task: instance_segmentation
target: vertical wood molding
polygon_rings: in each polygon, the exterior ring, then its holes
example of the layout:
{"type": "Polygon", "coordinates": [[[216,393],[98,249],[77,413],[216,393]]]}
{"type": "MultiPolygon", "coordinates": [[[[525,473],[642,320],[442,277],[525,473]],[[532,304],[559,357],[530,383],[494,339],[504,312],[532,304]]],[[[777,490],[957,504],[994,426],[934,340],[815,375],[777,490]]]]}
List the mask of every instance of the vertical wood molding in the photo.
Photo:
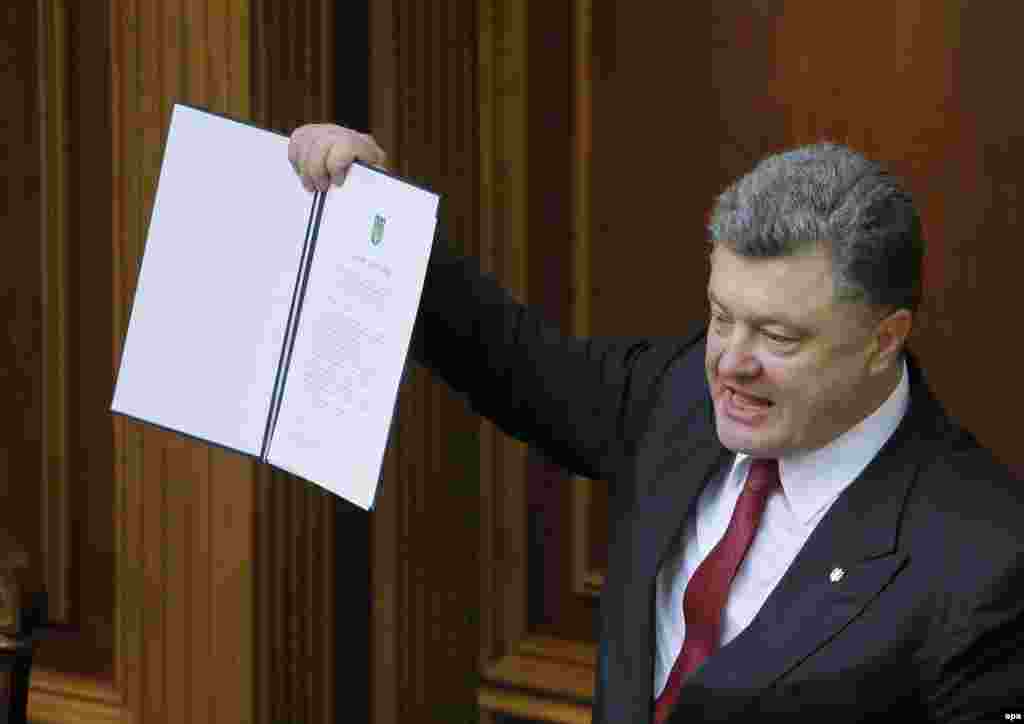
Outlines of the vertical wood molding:
{"type": "Polygon", "coordinates": [[[32,89],[38,103],[41,250],[38,259],[42,311],[41,430],[48,444],[41,460],[43,575],[53,611],[68,625],[43,642],[30,696],[30,716],[36,722],[222,722],[335,721],[335,499],[286,475],[258,469],[249,459],[109,414],[109,400],[130,312],[172,105],[180,101],[248,120],[285,130],[314,116],[329,117],[333,103],[333,2],[310,0],[291,4],[278,25],[279,3],[251,0],[109,0],[83,10],[65,0],[35,0],[33,40],[38,46],[32,89]],[[252,66],[263,72],[253,82],[252,66]]]}
{"type": "MultiPolygon", "coordinates": [[[[254,482],[252,462],[115,416],[117,557],[117,645],[115,685],[123,701],[125,718],[148,722],[253,721],[253,659],[255,634],[253,614],[254,482]]],[[[171,107],[180,100],[245,119],[250,110],[248,1],[146,0],[110,0],[110,72],[113,196],[113,366],[117,368],[156,186],[171,107]]]]}
{"type": "MultiPolygon", "coordinates": [[[[409,396],[408,381],[399,395],[399,414],[395,423],[395,434],[385,454],[382,488],[375,503],[371,528],[372,551],[371,668],[371,721],[377,723],[400,722],[399,708],[404,686],[404,673],[399,655],[400,625],[402,618],[403,592],[401,588],[399,553],[401,529],[400,511],[401,493],[395,489],[402,479],[400,450],[407,446],[408,413],[406,400],[409,396]]],[[[379,0],[370,4],[369,29],[371,36],[370,89],[370,132],[387,153],[392,167],[397,164],[401,151],[398,139],[398,35],[395,27],[398,0],[379,0]]]]}
{"type": "MultiPolygon", "coordinates": [[[[496,256],[516,254],[522,272],[505,275],[501,280],[522,298],[528,282],[531,300],[570,332],[583,335],[589,331],[590,285],[591,28],[592,0],[574,0],[566,15],[542,4],[492,1],[492,27],[482,29],[481,66],[489,68],[491,97],[482,94],[480,105],[485,121],[494,113],[493,134],[481,154],[493,159],[493,185],[484,189],[490,196],[496,256]],[[529,265],[530,244],[536,246],[537,262],[529,265]],[[565,52],[564,35],[571,37],[571,52],[565,52]],[[541,70],[535,78],[528,74],[533,68],[541,70]]],[[[580,722],[588,720],[593,676],[593,646],[565,639],[539,636],[534,628],[542,624],[527,617],[526,601],[535,595],[530,586],[544,582],[543,601],[562,611],[562,595],[571,596],[573,571],[579,570],[582,583],[590,574],[585,535],[574,536],[572,506],[561,506],[562,499],[583,509],[591,481],[567,479],[561,471],[539,457],[528,460],[524,449],[522,469],[505,457],[495,467],[489,524],[483,533],[490,556],[483,569],[494,585],[482,595],[483,615],[494,622],[489,640],[481,641],[483,679],[477,702],[488,716],[510,715],[529,720],[580,722]],[[528,488],[532,508],[544,503],[543,518],[530,521],[541,528],[560,531],[545,535],[545,559],[566,556],[565,564],[552,565],[565,579],[549,580],[549,569],[527,572],[527,541],[526,496],[528,488]]],[[[497,437],[495,449],[519,454],[507,439],[497,437]]],[[[586,629],[585,613],[575,628],[586,629]]]]}
{"type": "Polygon", "coordinates": [[[66,15],[63,3],[56,0],[37,0],[38,18],[40,136],[42,201],[40,205],[42,236],[41,251],[43,343],[42,415],[43,469],[41,519],[43,580],[48,596],[48,616],[50,621],[68,623],[70,556],[69,543],[67,437],[67,385],[65,366],[67,358],[67,276],[66,272],[68,177],[66,82],[66,15]]]}
{"type": "MultiPolygon", "coordinates": [[[[481,0],[480,31],[481,85],[479,107],[481,128],[481,196],[482,204],[480,265],[523,303],[527,301],[527,230],[528,210],[527,177],[528,78],[527,73],[527,4],[500,0],[481,0]]],[[[493,424],[482,421],[482,453],[490,458],[481,493],[482,518],[481,535],[482,619],[481,664],[505,653],[527,632],[526,584],[527,576],[526,513],[526,446],[503,435],[493,424]]]]}
{"type": "MultiPolygon", "coordinates": [[[[485,552],[477,553],[495,496],[492,469],[496,458],[487,447],[490,434],[442,384],[414,366],[400,395],[398,420],[386,460],[382,491],[372,518],[372,720],[376,722],[435,721],[468,721],[478,716],[475,695],[478,673],[476,662],[483,625],[477,617],[485,552]]],[[[493,202],[482,198],[481,173],[481,139],[489,133],[479,115],[477,102],[482,84],[478,62],[479,0],[434,4],[400,0],[370,4],[371,60],[371,131],[388,152],[393,170],[442,194],[437,243],[449,243],[456,252],[480,256],[485,269],[506,269],[513,264],[488,257],[492,251],[508,249],[488,236],[480,210],[493,202]]]]}
{"type": "MultiPolygon", "coordinates": [[[[401,456],[399,451],[408,445],[407,438],[411,437],[407,400],[410,386],[418,373],[414,369],[399,394],[399,414],[394,423],[394,434],[385,454],[381,492],[376,500],[371,522],[371,672],[370,721],[376,724],[392,724],[400,721],[399,706],[404,679],[400,664],[399,630],[404,600],[400,582],[400,512],[401,456]]],[[[401,151],[398,140],[398,115],[397,86],[398,40],[396,30],[396,0],[379,0],[371,3],[369,19],[370,47],[369,85],[370,91],[370,132],[389,155],[390,164],[396,164],[401,151]]]]}
{"type": "MultiPolygon", "coordinates": [[[[593,60],[592,47],[593,0],[574,0],[574,145],[571,156],[573,193],[572,315],[573,334],[583,338],[590,334],[591,318],[590,302],[592,293],[590,267],[591,239],[591,179],[593,90],[592,85],[593,60]]],[[[591,560],[591,522],[590,509],[594,493],[592,481],[576,476],[572,480],[573,589],[580,595],[597,596],[603,583],[603,573],[591,560]]]]}
{"type": "Polygon", "coordinates": [[[112,450],[107,379],[109,375],[109,248],[102,241],[108,234],[109,142],[103,117],[107,102],[104,95],[106,15],[102,7],[84,25],[76,7],[61,0],[37,0],[30,5],[35,20],[20,31],[33,34],[39,45],[35,77],[24,79],[38,97],[23,112],[32,114],[41,144],[31,167],[39,172],[39,225],[37,246],[42,295],[39,309],[42,453],[39,478],[25,481],[25,489],[37,492],[42,507],[36,528],[42,539],[39,579],[49,595],[49,621],[59,625],[38,644],[36,670],[51,668],[108,677],[113,664],[113,613],[112,450]],[[96,92],[87,107],[83,100],[87,93],[68,80],[73,67],[82,86],[96,92]],[[88,49],[79,40],[86,33],[95,40],[88,49]],[[82,284],[88,278],[94,286],[86,291],[82,284]],[[90,321],[86,332],[82,320],[90,321]]]}
{"type": "MultiPolygon", "coordinates": [[[[496,17],[498,0],[478,0],[477,38],[478,88],[477,111],[479,122],[479,217],[478,255],[481,271],[493,274],[497,217],[493,190],[497,172],[495,147],[496,17]]],[[[496,462],[499,458],[501,442],[498,430],[488,421],[482,418],[479,423],[480,475],[480,544],[479,623],[480,638],[477,655],[477,670],[483,672],[500,644],[497,623],[499,616],[490,602],[495,594],[492,566],[495,554],[493,533],[495,516],[492,501],[494,497],[496,462]]],[[[494,718],[485,707],[480,706],[481,724],[491,724],[494,718]]]]}
{"type": "MultiPolygon", "coordinates": [[[[421,370],[414,370],[402,392],[397,432],[387,458],[384,488],[373,518],[373,721],[379,724],[403,721],[463,719],[459,691],[474,693],[486,665],[521,639],[526,630],[526,447],[502,434],[490,423],[467,415],[463,405],[421,370]],[[468,575],[466,552],[478,549],[477,576],[468,575]],[[477,665],[468,668],[457,652],[464,650],[477,665]],[[472,444],[472,456],[459,446],[462,439],[472,444]],[[479,610],[479,618],[462,616],[462,612],[479,610]]],[[[480,267],[525,301],[527,286],[527,141],[526,4],[501,0],[474,0],[436,7],[403,0],[371,4],[371,127],[398,173],[419,180],[443,194],[439,240],[479,259],[480,267]]],[[[485,705],[479,714],[485,722],[491,718],[485,705]]]]}
{"type": "Polygon", "coordinates": [[[571,176],[573,187],[573,229],[572,283],[573,331],[578,337],[590,335],[590,297],[592,292],[590,274],[591,216],[591,199],[592,113],[593,109],[592,88],[592,42],[593,0],[574,0],[574,55],[573,60],[574,82],[574,145],[571,156],[571,176]]]}
{"type": "Polygon", "coordinates": [[[6,99],[0,115],[6,138],[3,150],[5,172],[0,182],[0,201],[8,242],[0,276],[0,316],[4,321],[4,332],[0,339],[0,407],[6,411],[0,422],[0,516],[0,532],[28,555],[30,565],[21,578],[21,585],[35,587],[45,579],[50,558],[48,533],[41,527],[48,522],[49,495],[39,490],[49,471],[45,430],[52,420],[53,403],[61,404],[60,395],[47,395],[46,376],[54,370],[43,355],[43,347],[53,333],[41,323],[41,312],[49,300],[48,257],[43,242],[51,220],[44,212],[49,176],[43,164],[47,138],[40,116],[43,103],[39,85],[46,60],[40,24],[42,9],[37,1],[6,5],[0,20],[0,31],[7,33],[0,49],[0,93],[6,99]]]}
{"type": "MultiPolygon", "coordinates": [[[[255,653],[255,720],[269,724],[284,721],[334,723],[337,699],[352,693],[336,679],[336,658],[359,659],[364,652],[336,650],[336,626],[348,623],[337,619],[344,609],[336,597],[338,575],[350,582],[352,595],[361,596],[365,585],[356,573],[361,562],[353,559],[343,571],[336,571],[336,519],[340,503],[332,494],[281,471],[262,466],[256,469],[255,504],[255,653]]],[[[330,120],[334,106],[334,4],[328,0],[299,0],[286,4],[268,0],[251,0],[252,82],[252,120],[259,125],[286,134],[303,123],[330,120]]]]}

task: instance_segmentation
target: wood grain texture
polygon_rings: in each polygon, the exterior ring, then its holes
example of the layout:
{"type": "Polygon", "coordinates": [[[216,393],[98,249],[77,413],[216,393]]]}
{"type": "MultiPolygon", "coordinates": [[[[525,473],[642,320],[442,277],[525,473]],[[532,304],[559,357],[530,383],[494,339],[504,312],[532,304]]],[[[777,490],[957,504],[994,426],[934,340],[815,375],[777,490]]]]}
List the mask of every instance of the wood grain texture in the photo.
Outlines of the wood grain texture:
{"type": "Polygon", "coordinates": [[[7,100],[0,114],[6,138],[2,151],[7,170],[0,181],[0,204],[10,241],[0,273],[0,313],[5,323],[5,333],[0,338],[0,405],[6,413],[0,420],[0,434],[5,442],[0,445],[0,526],[31,558],[33,575],[43,562],[44,539],[39,533],[46,511],[36,487],[49,473],[42,430],[49,421],[47,404],[52,398],[44,381],[48,369],[42,354],[43,343],[52,337],[41,323],[41,311],[49,298],[44,236],[51,221],[43,215],[43,195],[50,191],[47,175],[40,168],[47,133],[39,119],[42,101],[38,85],[46,57],[39,31],[39,5],[25,2],[7,8],[1,22],[6,37],[0,53],[0,91],[7,100]]]}
{"type": "MultiPolygon", "coordinates": [[[[478,619],[481,567],[482,506],[495,504],[495,495],[483,492],[489,472],[481,473],[481,425],[450,392],[419,369],[411,369],[399,401],[399,415],[386,461],[383,488],[372,519],[372,719],[379,722],[468,721],[477,719],[475,690],[480,626],[478,619]]],[[[481,232],[479,142],[484,132],[477,116],[478,72],[477,55],[478,1],[433,4],[400,0],[370,4],[371,100],[370,129],[388,152],[393,170],[442,194],[437,243],[447,243],[467,254],[485,256],[481,232]]],[[[493,259],[483,264],[494,269],[493,259]]]]}
{"type": "MultiPolygon", "coordinates": [[[[496,278],[519,302],[530,302],[528,239],[530,204],[528,184],[529,165],[529,72],[526,38],[529,19],[527,3],[491,2],[480,18],[481,36],[491,43],[478,52],[490,76],[481,83],[481,123],[489,126],[486,145],[481,144],[481,156],[490,160],[480,191],[483,203],[481,268],[496,278]]],[[[481,562],[483,619],[489,623],[482,631],[480,655],[486,662],[507,652],[527,631],[527,524],[526,481],[529,455],[524,445],[507,437],[486,421],[482,428],[490,458],[486,475],[482,480],[480,503],[485,524],[481,528],[481,548],[485,555],[481,562]]]]}
{"type": "MultiPolygon", "coordinates": [[[[102,237],[110,222],[102,214],[110,180],[102,172],[110,157],[103,143],[83,143],[104,125],[101,106],[89,105],[79,90],[66,81],[71,67],[90,80],[102,76],[104,13],[86,17],[56,0],[40,0],[33,5],[37,21],[17,31],[39,37],[39,75],[22,78],[40,98],[38,109],[25,104],[23,111],[34,113],[43,144],[29,166],[40,170],[42,181],[36,212],[41,220],[37,248],[43,264],[19,270],[28,277],[41,274],[44,293],[37,321],[41,329],[42,385],[44,400],[42,477],[22,479],[24,494],[36,494],[43,507],[40,519],[15,506],[43,537],[42,557],[37,559],[41,583],[52,593],[49,614],[56,633],[40,644],[36,660],[38,668],[58,664],[66,670],[108,676],[113,664],[113,536],[110,524],[112,449],[108,414],[110,369],[109,348],[82,333],[82,320],[91,320],[97,339],[110,338],[109,301],[84,291],[87,280],[110,284],[109,257],[89,252],[96,233],[102,237]],[[96,47],[85,48],[75,40],[98,29],[96,47]],[[84,571],[94,572],[102,583],[98,585],[84,571]],[[87,547],[71,545],[78,540],[90,541],[87,547]],[[89,488],[97,480],[105,481],[98,490],[89,488]]],[[[11,176],[18,179],[23,172],[15,170],[11,176]]]]}
{"type": "MultiPolygon", "coordinates": [[[[73,311],[65,324],[68,350],[68,438],[75,449],[90,451],[71,459],[75,481],[73,505],[80,553],[75,559],[72,628],[43,642],[30,703],[33,720],[43,722],[145,721],[150,722],[278,721],[297,714],[304,721],[333,721],[334,500],[285,475],[262,477],[248,459],[108,414],[109,399],[136,282],[172,104],[185,102],[242,119],[251,118],[251,107],[282,111],[267,98],[283,80],[266,78],[259,96],[250,86],[250,64],[272,68],[282,50],[297,47],[275,27],[264,28],[246,0],[112,0],[82,13],[54,1],[42,33],[59,45],[65,9],[64,49],[50,51],[59,63],[62,51],[78,73],[74,78],[54,66],[45,72],[46,91],[68,98],[69,114],[56,127],[53,112],[42,126],[49,139],[69,138],[70,160],[48,155],[47,184],[57,210],[42,218],[55,235],[70,227],[64,304],[73,311]],[[266,665],[283,657],[292,676],[271,682],[266,665]],[[275,518],[273,496],[294,498],[290,518],[275,518]],[[257,598],[266,591],[284,591],[284,606],[268,607],[257,598]],[[75,190],[61,203],[61,173],[67,173],[75,190]],[[250,35],[262,38],[262,53],[253,60],[250,35]]],[[[309,1],[305,61],[292,80],[294,98],[331,107],[330,69],[303,91],[312,67],[328,67],[332,54],[323,25],[312,22],[314,12],[330,23],[332,4],[309,1]]],[[[51,351],[60,340],[60,320],[50,321],[51,351]]],[[[277,122],[300,123],[295,110],[285,110],[277,122]]],[[[58,280],[60,258],[52,257],[47,267],[58,280]]]]}
{"type": "MultiPolygon", "coordinates": [[[[404,595],[401,573],[404,550],[402,539],[401,505],[404,500],[400,490],[393,490],[404,477],[401,463],[415,439],[409,430],[410,411],[406,400],[410,397],[409,388],[418,371],[414,369],[399,396],[399,414],[394,423],[393,438],[385,453],[382,482],[384,487],[376,502],[371,527],[372,554],[370,665],[371,672],[370,721],[377,723],[402,721],[399,709],[405,682],[401,650],[404,595]]],[[[399,40],[396,31],[396,0],[379,0],[371,4],[368,21],[370,37],[369,85],[372,89],[369,112],[370,131],[394,165],[398,152],[398,97],[397,93],[399,40]]]]}
{"type": "Polygon", "coordinates": [[[514,717],[516,721],[535,721],[552,722],[558,724],[588,724],[591,720],[591,712],[589,707],[560,701],[554,701],[508,690],[485,686],[479,690],[478,699],[480,708],[486,712],[514,717]]]}
{"type": "MultiPolygon", "coordinates": [[[[365,514],[324,491],[281,471],[259,466],[255,477],[254,580],[256,588],[254,615],[255,721],[335,722],[337,702],[365,698],[345,677],[339,679],[336,660],[365,660],[369,651],[345,648],[344,626],[366,626],[369,584],[366,566],[367,544],[348,534],[350,528],[365,528],[365,514]]],[[[252,55],[252,120],[263,127],[287,134],[303,123],[330,120],[335,106],[334,57],[335,5],[324,0],[303,0],[287,4],[263,0],[252,0],[250,7],[252,55]]]]}
{"type": "MultiPolygon", "coordinates": [[[[118,452],[116,518],[120,524],[118,561],[119,626],[117,684],[129,715],[145,722],[253,720],[253,622],[254,474],[251,462],[169,433],[117,418],[114,422],[118,452]]],[[[171,108],[175,102],[185,102],[245,119],[249,111],[248,3],[129,0],[110,3],[112,69],[111,102],[114,189],[111,210],[114,221],[114,362],[119,356],[154,196],[171,108]]]]}
{"type": "Polygon", "coordinates": [[[63,4],[54,0],[37,0],[39,59],[38,93],[41,128],[40,158],[42,231],[41,244],[43,287],[41,318],[44,329],[42,340],[42,439],[43,445],[42,516],[40,528],[42,540],[41,560],[43,584],[48,594],[48,617],[51,622],[69,623],[71,558],[70,501],[68,458],[68,377],[64,362],[68,352],[67,306],[68,288],[67,249],[69,228],[67,214],[69,177],[67,72],[68,68],[67,17],[63,4]]]}

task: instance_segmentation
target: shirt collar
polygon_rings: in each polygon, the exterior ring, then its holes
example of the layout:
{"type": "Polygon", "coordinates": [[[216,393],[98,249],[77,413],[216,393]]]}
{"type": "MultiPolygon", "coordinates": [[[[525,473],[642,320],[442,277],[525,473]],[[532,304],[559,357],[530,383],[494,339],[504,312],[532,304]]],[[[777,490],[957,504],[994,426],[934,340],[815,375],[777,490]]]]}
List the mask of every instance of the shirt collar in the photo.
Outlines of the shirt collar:
{"type": "MultiPolygon", "coordinates": [[[[909,406],[909,386],[907,364],[903,359],[900,381],[885,402],[873,413],[824,447],[808,452],[780,458],[780,476],[785,497],[792,511],[801,522],[807,525],[850,484],[857,478],[895,431],[909,406]]],[[[739,486],[743,484],[751,456],[738,452],[733,467],[732,484],[739,486]]]]}

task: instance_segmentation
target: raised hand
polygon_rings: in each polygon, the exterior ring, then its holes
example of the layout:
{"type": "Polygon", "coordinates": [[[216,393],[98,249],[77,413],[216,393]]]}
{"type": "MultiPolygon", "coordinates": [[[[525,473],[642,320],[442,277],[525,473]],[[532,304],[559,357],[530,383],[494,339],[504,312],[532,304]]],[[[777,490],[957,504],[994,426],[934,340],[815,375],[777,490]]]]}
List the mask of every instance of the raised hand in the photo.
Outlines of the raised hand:
{"type": "Polygon", "coordinates": [[[331,184],[340,185],[346,176],[349,167],[354,160],[376,166],[387,167],[387,155],[371,136],[334,124],[307,124],[296,129],[290,137],[288,158],[307,191],[326,191],[331,184]]]}

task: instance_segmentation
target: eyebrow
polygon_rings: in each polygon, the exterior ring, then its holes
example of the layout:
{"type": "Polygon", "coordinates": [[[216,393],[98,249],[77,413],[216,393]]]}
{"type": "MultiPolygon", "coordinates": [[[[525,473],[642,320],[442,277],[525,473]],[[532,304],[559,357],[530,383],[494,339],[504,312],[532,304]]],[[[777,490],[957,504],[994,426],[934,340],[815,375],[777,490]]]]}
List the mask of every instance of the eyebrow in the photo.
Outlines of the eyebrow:
{"type": "MultiPolygon", "coordinates": [[[[797,323],[790,318],[755,315],[749,320],[756,326],[760,328],[772,325],[779,325],[800,333],[805,335],[811,331],[804,326],[797,323]]],[[[708,297],[709,301],[731,314],[730,310],[722,301],[717,298],[711,290],[708,290],[708,297]]]]}

